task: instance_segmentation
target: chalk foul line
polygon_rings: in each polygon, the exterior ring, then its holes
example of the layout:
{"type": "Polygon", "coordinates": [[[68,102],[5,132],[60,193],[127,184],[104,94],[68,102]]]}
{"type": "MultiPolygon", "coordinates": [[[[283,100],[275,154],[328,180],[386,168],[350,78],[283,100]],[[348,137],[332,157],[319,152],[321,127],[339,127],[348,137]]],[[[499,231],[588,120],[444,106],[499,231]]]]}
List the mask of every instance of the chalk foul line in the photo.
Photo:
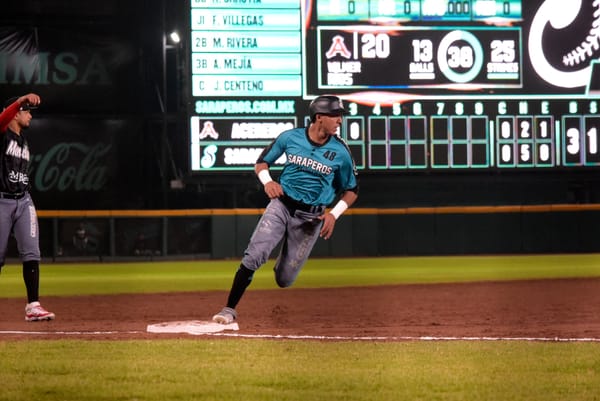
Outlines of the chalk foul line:
{"type": "MultiPolygon", "coordinates": [[[[266,339],[303,340],[338,341],[520,341],[543,342],[600,342],[600,338],[588,337],[510,337],[500,336],[496,337],[490,336],[335,336],[313,335],[291,335],[269,334],[251,334],[223,332],[215,332],[213,333],[186,333],[198,336],[227,337],[233,338],[266,339]]],[[[50,336],[54,335],[77,336],[127,335],[128,334],[148,334],[148,331],[133,330],[129,331],[34,331],[12,330],[0,331],[0,336],[5,335],[23,335],[38,336],[43,335],[50,336]]],[[[156,333],[158,337],[161,333],[156,333]]]]}
{"type": "Polygon", "coordinates": [[[486,336],[482,337],[472,336],[325,336],[303,335],[279,335],[257,334],[225,333],[208,333],[205,335],[227,337],[252,338],[283,339],[301,340],[346,341],[522,341],[545,342],[600,342],[600,338],[572,338],[550,337],[496,337],[486,336]]]}
{"type": "Polygon", "coordinates": [[[0,331],[0,335],[65,335],[70,335],[74,336],[81,335],[88,335],[92,336],[97,335],[106,335],[129,334],[140,334],[144,333],[146,332],[137,330],[127,331],[33,331],[11,330],[3,330],[5,331],[0,331]]]}

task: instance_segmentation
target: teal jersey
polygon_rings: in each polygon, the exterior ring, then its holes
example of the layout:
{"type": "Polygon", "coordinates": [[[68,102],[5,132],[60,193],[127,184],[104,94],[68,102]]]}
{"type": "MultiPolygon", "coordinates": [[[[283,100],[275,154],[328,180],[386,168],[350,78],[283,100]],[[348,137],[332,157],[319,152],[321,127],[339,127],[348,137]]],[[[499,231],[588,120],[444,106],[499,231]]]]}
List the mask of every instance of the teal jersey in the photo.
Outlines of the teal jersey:
{"type": "Polygon", "coordinates": [[[318,206],[332,204],[337,194],[347,190],[357,190],[357,180],[355,164],[350,152],[344,141],[337,136],[332,136],[322,145],[317,144],[310,140],[307,128],[295,128],[281,133],[259,156],[257,163],[263,162],[272,165],[285,153],[285,165],[279,178],[279,182],[285,192],[289,197],[309,205],[318,206]]]}

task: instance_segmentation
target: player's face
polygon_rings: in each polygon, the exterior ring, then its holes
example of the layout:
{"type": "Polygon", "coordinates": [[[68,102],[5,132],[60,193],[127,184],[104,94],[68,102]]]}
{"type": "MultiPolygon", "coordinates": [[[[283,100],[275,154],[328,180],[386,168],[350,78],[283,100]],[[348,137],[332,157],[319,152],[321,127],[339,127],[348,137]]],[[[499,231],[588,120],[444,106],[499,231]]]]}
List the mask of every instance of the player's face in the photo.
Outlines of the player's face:
{"type": "Polygon", "coordinates": [[[21,128],[27,128],[30,126],[30,122],[32,118],[31,112],[28,110],[22,110],[24,111],[19,111],[15,117],[18,123],[21,128]]]}
{"type": "Polygon", "coordinates": [[[340,126],[342,122],[342,115],[321,115],[321,127],[323,131],[329,135],[336,135],[340,126]]]}

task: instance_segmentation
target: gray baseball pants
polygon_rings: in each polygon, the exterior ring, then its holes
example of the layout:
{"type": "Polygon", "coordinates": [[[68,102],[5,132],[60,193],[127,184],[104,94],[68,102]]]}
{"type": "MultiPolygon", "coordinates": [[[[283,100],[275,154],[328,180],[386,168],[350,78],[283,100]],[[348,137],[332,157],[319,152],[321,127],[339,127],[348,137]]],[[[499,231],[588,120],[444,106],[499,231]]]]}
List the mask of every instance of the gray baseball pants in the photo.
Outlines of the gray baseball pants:
{"type": "Polygon", "coordinates": [[[9,236],[12,230],[16,239],[19,254],[22,261],[40,261],[41,257],[39,245],[39,230],[36,210],[30,195],[26,194],[23,198],[17,200],[11,199],[0,199],[0,267],[4,265],[6,254],[9,236]]]}
{"type": "Polygon", "coordinates": [[[310,213],[299,210],[295,210],[292,215],[287,207],[279,199],[273,199],[267,206],[252,235],[241,262],[246,268],[255,271],[267,261],[274,248],[282,241],[281,249],[274,267],[276,283],[281,287],[288,287],[293,284],[309,256],[319,236],[322,221],[318,219],[320,214],[310,213]]]}

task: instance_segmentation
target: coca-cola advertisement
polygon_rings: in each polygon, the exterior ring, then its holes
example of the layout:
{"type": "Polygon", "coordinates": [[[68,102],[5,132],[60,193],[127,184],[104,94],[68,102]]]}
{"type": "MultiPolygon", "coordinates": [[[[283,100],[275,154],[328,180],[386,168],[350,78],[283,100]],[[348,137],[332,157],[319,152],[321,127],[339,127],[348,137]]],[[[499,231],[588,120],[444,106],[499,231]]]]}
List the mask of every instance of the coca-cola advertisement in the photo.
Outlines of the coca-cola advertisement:
{"type": "Polygon", "coordinates": [[[151,174],[144,174],[145,167],[140,153],[150,150],[139,136],[141,123],[134,120],[114,119],[37,118],[34,116],[30,127],[24,134],[29,141],[31,152],[31,161],[29,177],[32,195],[38,209],[112,209],[135,205],[149,180],[154,180],[151,174]]]}

